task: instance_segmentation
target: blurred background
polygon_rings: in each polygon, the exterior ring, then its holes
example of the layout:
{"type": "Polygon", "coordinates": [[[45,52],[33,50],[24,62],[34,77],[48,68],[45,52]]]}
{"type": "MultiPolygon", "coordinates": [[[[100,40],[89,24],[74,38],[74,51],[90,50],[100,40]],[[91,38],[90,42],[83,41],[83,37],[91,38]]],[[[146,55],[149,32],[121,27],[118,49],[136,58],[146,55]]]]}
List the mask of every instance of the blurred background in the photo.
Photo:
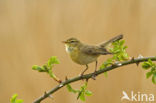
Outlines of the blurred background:
{"type": "MultiPolygon", "coordinates": [[[[85,66],[81,66],[74,63],[67,54],[61,41],[68,39],[70,37],[75,37],[88,44],[97,44],[113,37],[121,33],[124,34],[124,38],[128,47],[127,51],[131,57],[138,57],[139,54],[146,56],[152,56],[156,55],[156,0],[0,0],[0,48],[1,46],[0,55],[0,103],[9,103],[9,99],[14,93],[18,93],[20,99],[24,99],[24,103],[30,103],[47,91],[54,87],[58,84],[45,73],[39,73],[31,69],[33,64],[42,65],[52,56],[57,56],[61,62],[59,65],[55,65],[54,70],[55,74],[61,79],[64,80],[66,75],[69,78],[76,76],[84,70],[85,66]]],[[[92,91],[93,95],[87,98],[86,103],[121,103],[122,91],[124,90],[130,95],[131,91],[145,93],[150,93],[154,94],[156,90],[156,86],[152,83],[150,79],[146,79],[145,75],[146,71],[142,70],[140,65],[138,68],[135,64],[126,66],[110,71],[107,78],[101,75],[96,78],[96,81],[90,79],[88,86],[88,90],[92,91]]],[[[47,98],[41,103],[84,103],[79,100],[76,100],[76,95],[68,92],[65,87],[53,94],[54,99],[47,98]]],[[[83,84],[83,80],[72,84],[73,88],[77,89],[83,84]]],[[[111,56],[101,56],[99,59],[99,67],[103,61],[111,56]]],[[[94,63],[89,65],[90,69],[85,73],[94,72],[94,63]]]]}

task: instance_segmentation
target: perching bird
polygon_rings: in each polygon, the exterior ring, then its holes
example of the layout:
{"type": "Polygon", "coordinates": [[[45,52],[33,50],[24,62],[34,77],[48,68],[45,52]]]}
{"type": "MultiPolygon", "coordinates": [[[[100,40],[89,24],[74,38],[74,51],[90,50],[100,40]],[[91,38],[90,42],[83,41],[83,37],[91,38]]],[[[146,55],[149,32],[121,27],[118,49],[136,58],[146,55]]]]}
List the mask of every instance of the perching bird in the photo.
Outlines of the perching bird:
{"type": "Polygon", "coordinates": [[[108,52],[106,48],[110,43],[114,42],[123,38],[123,35],[119,35],[105,42],[100,44],[101,45],[95,46],[91,45],[87,45],[83,43],[79,40],[75,38],[70,38],[65,41],[62,42],[65,43],[66,50],[67,52],[70,56],[73,61],[78,64],[82,65],[86,65],[86,69],[80,74],[83,75],[84,73],[88,68],[88,64],[94,62],[96,63],[95,68],[95,72],[97,68],[97,59],[100,55],[104,55],[111,54],[113,53],[108,52]]]}

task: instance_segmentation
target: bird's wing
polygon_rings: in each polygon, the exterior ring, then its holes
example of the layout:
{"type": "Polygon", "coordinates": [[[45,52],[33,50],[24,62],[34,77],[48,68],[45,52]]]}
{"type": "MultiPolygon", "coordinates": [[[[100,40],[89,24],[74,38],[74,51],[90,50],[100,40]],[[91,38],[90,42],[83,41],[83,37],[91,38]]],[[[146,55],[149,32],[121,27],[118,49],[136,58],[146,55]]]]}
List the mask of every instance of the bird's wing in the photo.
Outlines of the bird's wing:
{"type": "Polygon", "coordinates": [[[81,50],[84,54],[85,53],[89,55],[97,55],[102,54],[100,55],[112,54],[109,52],[104,48],[103,48],[96,46],[92,46],[86,45],[82,47],[81,50]]]}

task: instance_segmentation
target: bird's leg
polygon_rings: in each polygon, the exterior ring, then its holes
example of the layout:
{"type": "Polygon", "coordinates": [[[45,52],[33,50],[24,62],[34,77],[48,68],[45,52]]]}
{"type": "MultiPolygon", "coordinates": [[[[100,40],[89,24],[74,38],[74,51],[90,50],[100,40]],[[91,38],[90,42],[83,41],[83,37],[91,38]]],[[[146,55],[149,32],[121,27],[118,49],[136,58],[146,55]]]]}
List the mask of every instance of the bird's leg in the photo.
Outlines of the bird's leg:
{"type": "Polygon", "coordinates": [[[97,71],[97,67],[98,61],[96,59],[95,66],[95,70],[92,76],[92,80],[93,78],[95,81],[96,77],[95,79],[96,75],[95,72],[97,71]]]}
{"type": "Polygon", "coordinates": [[[86,63],[86,69],[81,73],[81,77],[83,75],[86,70],[87,72],[88,66],[86,63]]]}
{"type": "Polygon", "coordinates": [[[98,61],[96,59],[95,66],[95,71],[93,72],[96,72],[97,68],[98,61]]]}

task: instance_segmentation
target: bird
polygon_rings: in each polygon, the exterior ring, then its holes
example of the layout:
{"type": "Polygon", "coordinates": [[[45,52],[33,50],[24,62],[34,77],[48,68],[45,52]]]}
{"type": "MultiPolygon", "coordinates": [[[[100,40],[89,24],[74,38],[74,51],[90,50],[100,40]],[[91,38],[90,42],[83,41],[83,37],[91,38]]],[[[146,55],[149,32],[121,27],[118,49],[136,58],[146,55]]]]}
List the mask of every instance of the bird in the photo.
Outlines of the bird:
{"type": "Polygon", "coordinates": [[[88,64],[93,63],[91,62],[95,62],[95,67],[94,74],[97,70],[97,65],[98,61],[97,60],[100,55],[104,55],[113,54],[107,50],[107,46],[112,43],[123,38],[123,35],[121,34],[117,36],[116,36],[109,40],[105,42],[101,43],[98,45],[89,45],[82,42],[76,38],[72,37],[62,42],[66,45],[65,46],[66,52],[68,53],[72,60],[73,61],[78,64],[83,65],[87,66],[86,67],[81,73],[80,75],[82,76],[88,69],[88,64]]]}

